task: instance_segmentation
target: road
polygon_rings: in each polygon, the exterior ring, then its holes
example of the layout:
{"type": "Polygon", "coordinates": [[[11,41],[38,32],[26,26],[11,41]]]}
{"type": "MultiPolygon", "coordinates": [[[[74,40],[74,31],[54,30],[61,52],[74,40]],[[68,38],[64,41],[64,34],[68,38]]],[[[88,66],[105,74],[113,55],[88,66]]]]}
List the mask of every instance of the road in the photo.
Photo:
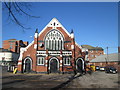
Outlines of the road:
{"type": "Polygon", "coordinates": [[[72,80],[68,85],[67,83],[66,88],[113,88],[114,89],[115,87],[115,90],[119,90],[117,89],[120,88],[120,82],[119,78],[120,78],[119,74],[110,74],[106,73],[103,71],[97,71],[93,73],[90,75],[91,74],[87,74],[81,77],[77,77],[79,78],[72,80]]]}
{"type": "Polygon", "coordinates": [[[74,75],[72,74],[14,74],[7,72],[5,66],[3,69],[2,84],[2,88],[5,89],[11,90],[16,89],[40,89],[40,90],[47,89],[47,90],[50,89],[59,89],[63,87],[69,82],[70,82],[71,79],[72,81],[71,77],[72,79],[74,75]]]}
{"type": "Polygon", "coordinates": [[[46,74],[14,74],[7,72],[6,73],[6,68],[3,68],[2,81],[2,88],[5,89],[7,88],[9,90],[24,89],[24,90],[28,89],[32,90],[30,89],[46,90],[44,89],[51,90],[55,90],[64,89],[62,88],[66,89],[67,88],[72,89],[89,88],[116,88],[116,90],[117,90],[118,86],[118,85],[120,82],[118,80],[118,74],[107,74],[104,72],[98,71],[94,72],[90,75],[88,74],[81,76],[75,78],[73,74],[48,74],[50,75],[46,74]]]}

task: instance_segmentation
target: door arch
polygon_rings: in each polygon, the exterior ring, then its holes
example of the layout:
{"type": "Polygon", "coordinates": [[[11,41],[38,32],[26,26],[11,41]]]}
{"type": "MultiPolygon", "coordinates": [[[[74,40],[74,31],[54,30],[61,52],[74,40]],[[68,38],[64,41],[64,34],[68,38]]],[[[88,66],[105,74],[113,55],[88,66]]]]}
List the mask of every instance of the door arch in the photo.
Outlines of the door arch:
{"type": "Polygon", "coordinates": [[[49,61],[49,69],[50,73],[55,73],[59,72],[59,61],[56,57],[52,57],[49,61]]]}
{"type": "Polygon", "coordinates": [[[77,72],[83,73],[84,69],[84,60],[82,58],[78,58],[76,61],[76,68],[77,72]]]}
{"type": "Polygon", "coordinates": [[[30,57],[26,57],[24,60],[23,65],[23,72],[29,73],[30,71],[31,73],[32,67],[32,59],[30,57]]]}

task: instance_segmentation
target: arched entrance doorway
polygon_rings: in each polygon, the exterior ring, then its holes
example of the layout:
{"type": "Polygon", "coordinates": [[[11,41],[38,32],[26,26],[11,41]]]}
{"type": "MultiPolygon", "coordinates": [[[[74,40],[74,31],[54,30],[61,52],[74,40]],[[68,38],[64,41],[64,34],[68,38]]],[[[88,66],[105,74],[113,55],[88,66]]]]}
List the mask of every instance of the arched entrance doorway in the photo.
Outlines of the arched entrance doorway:
{"type": "Polygon", "coordinates": [[[77,72],[82,73],[83,73],[84,69],[84,60],[82,58],[78,58],[76,61],[76,68],[77,72]]]}
{"type": "Polygon", "coordinates": [[[49,69],[50,73],[55,73],[59,72],[59,61],[56,57],[52,57],[49,61],[49,69]]]}
{"type": "Polygon", "coordinates": [[[32,68],[32,61],[30,57],[28,57],[24,59],[23,72],[25,73],[27,73],[31,72],[32,68]]]}

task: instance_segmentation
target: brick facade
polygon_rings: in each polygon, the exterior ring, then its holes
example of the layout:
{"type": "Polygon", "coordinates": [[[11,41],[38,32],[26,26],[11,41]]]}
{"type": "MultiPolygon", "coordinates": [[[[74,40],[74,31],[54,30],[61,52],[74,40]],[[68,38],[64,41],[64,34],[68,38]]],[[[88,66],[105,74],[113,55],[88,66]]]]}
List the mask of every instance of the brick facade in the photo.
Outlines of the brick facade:
{"type": "Polygon", "coordinates": [[[7,50],[17,53],[21,52],[20,51],[20,47],[22,47],[21,44],[24,44],[26,47],[28,44],[28,42],[23,42],[22,40],[10,39],[8,40],[4,40],[3,43],[2,47],[5,49],[9,49],[7,50]]]}
{"type": "Polygon", "coordinates": [[[34,37],[33,43],[32,41],[26,48],[21,48],[20,56],[18,62],[18,71],[21,72],[27,72],[31,71],[39,73],[48,73],[57,72],[61,73],[68,72],[73,72],[74,70],[78,70],[78,67],[82,68],[81,69],[81,71],[86,70],[84,69],[85,65],[84,66],[85,53],[81,51],[81,46],[78,45],[74,40],[74,35],[72,31],[70,35],[67,31],[60,23],[56,18],[53,18],[43,30],[38,34],[38,31],[36,30],[34,37]],[[80,64],[80,65],[78,64],[79,62],[80,64]]]}
{"type": "Polygon", "coordinates": [[[92,60],[92,59],[96,58],[96,57],[104,54],[104,51],[102,50],[88,50],[88,60],[92,60]]]}
{"type": "Polygon", "coordinates": [[[103,48],[99,47],[95,47],[88,45],[81,45],[84,49],[88,49],[87,50],[86,60],[90,61],[98,56],[103,55],[104,55],[104,51],[103,48]]]}

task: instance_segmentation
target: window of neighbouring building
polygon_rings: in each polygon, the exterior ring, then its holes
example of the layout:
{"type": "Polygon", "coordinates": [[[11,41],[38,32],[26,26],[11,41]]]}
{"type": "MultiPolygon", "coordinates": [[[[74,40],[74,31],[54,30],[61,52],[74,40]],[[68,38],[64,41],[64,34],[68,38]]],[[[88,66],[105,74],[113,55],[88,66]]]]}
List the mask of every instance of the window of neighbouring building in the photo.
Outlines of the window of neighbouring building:
{"type": "Polygon", "coordinates": [[[93,53],[93,50],[89,51],[92,53],[93,53]]]}
{"type": "Polygon", "coordinates": [[[98,53],[97,49],[96,52],[97,53],[98,53]]]}
{"type": "Polygon", "coordinates": [[[38,57],[37,60],[37,65],[44,65],[44,57],[38,57]]]}
{"type": "Polygon", "coordinates": [[[13,47],[13,43],[11,41],[10,43],[10,49],[14,48],[13,47]]]}
{"type": "Polygon", "coordinates": [[[94,57],[94,55],[90,55],[90,57],[94,57]]]}
{"type": "Polygon", "coordinates": [[[70,59],[72,58],[68,57],[63,57],[64,65],[70,65],[70,59]]]}

